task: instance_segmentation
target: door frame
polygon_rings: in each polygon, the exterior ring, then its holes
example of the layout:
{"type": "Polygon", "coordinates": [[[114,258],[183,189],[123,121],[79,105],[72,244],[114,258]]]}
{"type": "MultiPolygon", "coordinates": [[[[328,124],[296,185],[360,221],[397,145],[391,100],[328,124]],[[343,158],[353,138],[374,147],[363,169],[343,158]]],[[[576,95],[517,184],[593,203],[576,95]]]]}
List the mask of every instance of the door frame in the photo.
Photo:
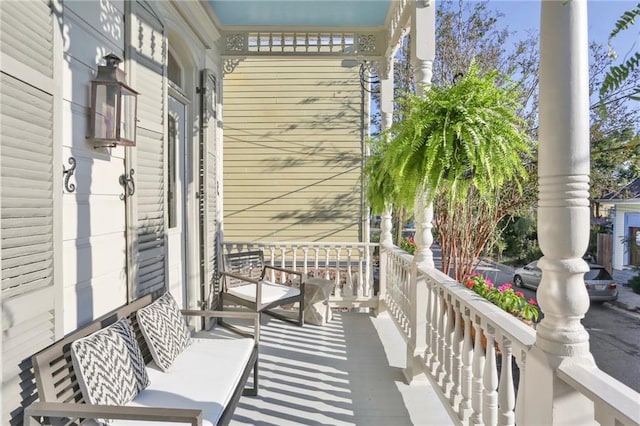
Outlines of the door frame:
{"type": "MultiPolygon", "coordinates": [[[[168,211],[169,207],[167,198],[166,204],[167,208],[166,234],[167,246],[167,268],[173,264],[169,255],[169,239],[176,234],[180,234],[181,269],[180,274],[181,289],[183,293],[183,305],[187,305],[191,291],[188,279],[190,266],[190,254],[188,234],[188,227],[190,211],[189,201],[189,158],[191,135],[190,125],[191,103],[182,90],[170,82],[168,88],[167,115],[172,114],[172,100],[182,105],[184,110],[183,136],[180,143],[176,143],[176,187],[180,189],[180,196],[177,201],[176,210],[179,229],[169,228],[168,211]]],[[[168,173],[169,154],[167,149],[166,159],[167,163],[167,186],[169,178],[168,173]]],[[[167,123],[167,142],[169,137],[168,121],[167,123]]],[[[167,270],[167,279],[169,279],[169,271],[167,270]]]]}

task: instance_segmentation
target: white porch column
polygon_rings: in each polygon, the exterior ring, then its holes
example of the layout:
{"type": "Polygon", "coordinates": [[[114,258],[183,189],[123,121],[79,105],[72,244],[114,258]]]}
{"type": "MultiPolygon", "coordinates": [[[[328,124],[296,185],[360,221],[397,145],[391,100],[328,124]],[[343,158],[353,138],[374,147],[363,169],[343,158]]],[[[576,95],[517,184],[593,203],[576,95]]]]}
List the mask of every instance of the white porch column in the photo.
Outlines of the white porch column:
{"type": "MultiPolygon", "coordinates": [[[[388,130],[393,125],[394,93],[394,83],[393,58],[387,58],[387,60],[382,62],[379,70],[380,74],[380,98],[381,128],[382,131],[388,130]]],[[[391,247],[393,243],[391,231],[392,229],[392,213],[391,206],[387,206],[386,211],[382,214],[380,228],[381,228],[380,243],[382,247],[387,248],[391,247]]]]}
{"type": "Polygon", "coordinates": [[[517,400],[524,405],[523,413],[528,425],[593,424],[593,411],[591,403],[556,377],[557,368],[563,363],[577,363],[595,366],[589,347],[588,334],[580,322],[589,307],[589,301],[583,277],[589,266],[581,259],[588,245],[589,233],[589,105],[588,72],[587,0],[571,0],[564,2],[553,0],[542,0],[540,42],[540,95],[538,235],[543,256],[539,263],[543,275],[537,294],[539,304],[545,316],[537,328],[536,343],[528,355],[525,376],[525,397],[517,400]]]}
{"type": "MultiPolygon", "coordinates": [[[[416,1],[413,5],[411,24],[411,56],[416,86],[416,93],[420,95],[431,86],[432,70],[433,61],[435,56],[435,0],[428,1],[416,1]]],[[[432,229],[433,213],[433,205],[426,203],[427,194],[421,194],[416,197],[414,211],[416,231],[415,239],[416,243],[416,251],[414,257],[414,262],[426,268],[434,268],[433,255],[431,248],[433,241],[432,229]]]]}
{"type": "MultiPolygon", "coordinates": [[[[377,312],[383,312],[386,308],[386,296],[388,263],[388,250],[392,248],[393,244],[392,233],[392,209],[389,204],[381,216],[380,231],[380,244],[378,306],[377,312]]],[[[381,131],[385,131],[391,127],[393,123],[394,95],[394,83],[393,58],[389,57],[382,61],[379,67],[380,85],[380,101],[381,123],[381,131]]]]}
{"type": "MultiPolygon", "coordinates": [[[[407,342],[407,359],[406,366],[403,372],[408,383],[418,380],[422,381],[426,380],[426,376],[423,372],[427,345],[427,317],[428,295],[425,277],[418,272],[418,266],[425,268],[434,268],[433,255],[430,248],[433,241],[432,230],[433,209],[431,204],[427,205],[426,200],[426,194],[423,193],[416,198],[414,212],[416,228],[416,250],[413,261],[411,274],[410,291],[411,310],[409,317],[411,328],[410,338],[407,342]]],[[[411,28],[411,57],[415,75],[416,89],[419,96],[431,85],[432,67],[435,54],[435,0],[429,1],[416,1],[412,3],[411,28]]]]}

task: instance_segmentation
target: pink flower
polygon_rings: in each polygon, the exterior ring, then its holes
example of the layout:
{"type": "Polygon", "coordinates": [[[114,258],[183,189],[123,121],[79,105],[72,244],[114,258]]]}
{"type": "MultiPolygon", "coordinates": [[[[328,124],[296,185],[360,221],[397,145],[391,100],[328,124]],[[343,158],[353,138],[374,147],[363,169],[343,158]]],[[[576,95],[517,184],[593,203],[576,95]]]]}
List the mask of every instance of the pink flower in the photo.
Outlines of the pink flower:
{"type": "Polygon", "coordinates": [[[537,306],[537,303],[535,299],[531,298],[528,301],[528,303],[535,306],[536,304],[537,306]]]}
{"type": "Polygon", "coordinates": [[[525,297],[524,293],[521,291],[517,291],[515,292],[516,296],[523,298],[525,297]]]}
{"type": "Polygon", "coordinates": [[[505,283],[498,288],[498,289],[500,292],[504,292],[512,288],[512,284],[508,283],[505,283]]]}
{"type": "Polygon", "coordinates": [[[490,285],[493,285],[493,281],[489,278],[487,278],[489,277],[485,278],[486,283],[490,285]]]}
{"type": "Polygon", "coordinates": [[[487,284],[487,288],[490,290],[492,290],[494,288],[494,284],[491,282],[487,284]]]}

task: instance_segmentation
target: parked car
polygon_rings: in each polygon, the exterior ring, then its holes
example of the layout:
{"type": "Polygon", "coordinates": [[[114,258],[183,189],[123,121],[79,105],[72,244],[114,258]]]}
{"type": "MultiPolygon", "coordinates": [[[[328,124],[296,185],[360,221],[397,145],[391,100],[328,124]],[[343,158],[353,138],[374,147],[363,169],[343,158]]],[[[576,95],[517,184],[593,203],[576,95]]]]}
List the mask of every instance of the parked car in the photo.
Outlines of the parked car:
{"type": "MultiPolygon", "coordinates": [[[[592,302],[599,302],[616,300],[618,296],[618,291],[616,283],[610,273],[601,265],[593,264],[589,264],[590,270],[584,274],[584,278],[589,297],[592,302]]],[[[542,274],[540,269],[537,266],[537,261],[534,261],[524,266],[515,270],[513,280],[514,285],[518,287],[526,287],[536,290],[540,282],[542,274]]]]}

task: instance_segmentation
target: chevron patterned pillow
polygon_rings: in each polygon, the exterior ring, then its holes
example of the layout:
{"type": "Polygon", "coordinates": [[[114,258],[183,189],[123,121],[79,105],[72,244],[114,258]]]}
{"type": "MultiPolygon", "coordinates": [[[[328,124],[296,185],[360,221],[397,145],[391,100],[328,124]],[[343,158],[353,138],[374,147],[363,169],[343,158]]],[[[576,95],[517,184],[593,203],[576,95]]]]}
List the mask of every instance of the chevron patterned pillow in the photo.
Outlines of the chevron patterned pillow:
{"type": "MultiPolygon", "coordinates": [[[[89,404],[123,405],[135,398],[140,391],[148,386],[149,380],[141,352],[135,340],[134,334],[127,318],[122,318],[115,323],[101,330],[81,339],[74,341],[71,345],[71,354],[72,360],[80,388],[84,398],[89,404]]],[[[99,423],[108,424],[109,420],[101,419],[96,419],[99,423]]]]}
{"type": "Polygon", "coordinates": [[[149,347],[150,351],[155,362],[162,371],[166,371],[171,365],[175,359],[191,342],[191,337],[185,321],[176,302],[170,293],[167,292],[151,304],[143,308],[139,309],[136,313],[141,330],[149,347]]]}

